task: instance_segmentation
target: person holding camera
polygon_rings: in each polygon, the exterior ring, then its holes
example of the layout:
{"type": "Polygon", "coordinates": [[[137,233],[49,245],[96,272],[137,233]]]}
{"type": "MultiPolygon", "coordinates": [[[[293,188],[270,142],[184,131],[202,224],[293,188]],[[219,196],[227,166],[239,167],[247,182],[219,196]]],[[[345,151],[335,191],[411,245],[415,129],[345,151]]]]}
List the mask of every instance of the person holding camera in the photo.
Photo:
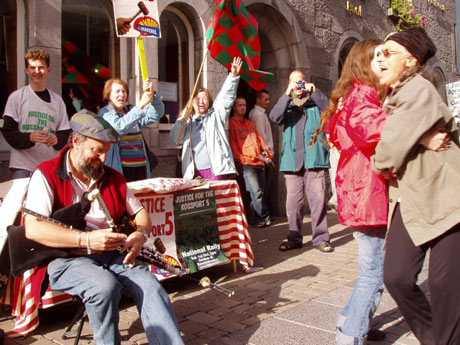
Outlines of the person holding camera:
{"type": "Polygon", "coordinates": [[[289,226],[289,231],[287,237],[279,246],[279,250],[284,251],[302,247],[302,232],[304,199],[306,193],[311,214],[312,222],[313,245],[322,252],[332,252],[333,248],[329,241],[329,235],[326,214],[327,195],[326,190],[326,175],[329,168],[329,152],[327,142],[324,133],[320,134],[317,141],[312,145],[312,137],[320,126],[321,110],[325,109],[328,103],[327,97],[312,84],[306,82],[303,72],[299,70],[295,70],[290,74],[288,86],[285,93],[279,99],[271,111],[269,116],[271,120],[283,128],[283,143],[280,160],[280,171],[284,173],[287,193],[286,210],[289,226]]]}

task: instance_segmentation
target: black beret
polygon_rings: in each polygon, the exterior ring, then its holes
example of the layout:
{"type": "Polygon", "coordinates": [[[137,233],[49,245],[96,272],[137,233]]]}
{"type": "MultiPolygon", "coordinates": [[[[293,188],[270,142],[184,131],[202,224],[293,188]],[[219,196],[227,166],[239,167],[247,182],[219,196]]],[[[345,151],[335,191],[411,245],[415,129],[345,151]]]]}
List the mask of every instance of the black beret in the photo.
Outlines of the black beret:
{"type": "Polygon", "coordinates": [[[413,57],[417,59],[420,64],[423,65],[432,57],[436,54],[437,49],[435,45],[424,29],[420,27],[416,27],[392,34],[386,38],[386,41],[391,40],[396,42],[401,45],[405,47],[413,57]]]}

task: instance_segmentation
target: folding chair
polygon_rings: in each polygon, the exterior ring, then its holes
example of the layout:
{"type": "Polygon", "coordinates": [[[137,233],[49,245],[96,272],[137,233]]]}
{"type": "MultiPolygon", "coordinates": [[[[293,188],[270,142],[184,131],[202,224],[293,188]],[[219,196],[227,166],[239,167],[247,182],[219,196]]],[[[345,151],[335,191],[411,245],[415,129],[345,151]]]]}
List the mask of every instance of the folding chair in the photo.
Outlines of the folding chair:
{"type": "Polygon", "coordinates": [[[78,345],[81,335],[84,323],[87,318],[87,314],[84,305],[79,298],[75,297],[75,299],[79,305],[77,310],[73,318],[62,334],[61,338],[65,340],[75,337],[74,345],[78,345]],[[76,324],[78,324],[75,332],[72,330],[76,324]]]}

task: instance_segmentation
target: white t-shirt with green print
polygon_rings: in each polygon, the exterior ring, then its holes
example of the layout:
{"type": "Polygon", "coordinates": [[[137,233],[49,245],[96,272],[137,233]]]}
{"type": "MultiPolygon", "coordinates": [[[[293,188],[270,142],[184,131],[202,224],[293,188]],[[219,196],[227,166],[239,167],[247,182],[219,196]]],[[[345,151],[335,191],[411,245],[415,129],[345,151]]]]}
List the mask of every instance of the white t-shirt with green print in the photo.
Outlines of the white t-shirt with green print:
{"type": "MultiPolygon", "coordinates": [[[[57,131],[70,129],[68,118],[64,102],[60,96],[54,92],[48,89],[51,101],[50,103],[43,101],[28,85],[15,91],[9,96],[5,109],[4,114],[15,120],[18,124],[20,132],[28,133],[40,130],[47,130],[54,133],[57,131]]],[[[36,143],[33,147],[27,149],[19,150],[11,148],[10,165],[11,168],[24,169],[30,171],[34,171],[38,164],[55,156],[57,152],[53,147],[40,143],[36,143]]]]}

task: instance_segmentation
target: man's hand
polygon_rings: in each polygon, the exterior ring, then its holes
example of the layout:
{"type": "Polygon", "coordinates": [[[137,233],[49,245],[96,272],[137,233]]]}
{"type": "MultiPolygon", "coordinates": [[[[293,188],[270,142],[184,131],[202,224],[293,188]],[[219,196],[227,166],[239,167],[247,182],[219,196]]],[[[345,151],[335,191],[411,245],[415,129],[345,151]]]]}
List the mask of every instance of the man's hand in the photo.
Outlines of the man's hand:
{"type": "MultiPolygon", "coordinates": [[[[298,86],[297,87],[297,82],[293,80],[290,80],[287,88],[285,92],[285,94],[290,97],[292,92],[297,90],[298,86]]],[[[316,88],[314,84],[312,83],[305,83],[305,90],[310,93],[310,92],[313,93],[316,91],[316,88]]]]}
{"type": "Polygon", "coordinates": [[[141,250],[145,241],[145,238],[143,233],[139,231],[135,231],[129,235],[125,243],[125,248],[129,250],[123,261],[123,264],[132,264],[134,263],[136,258],[138,257],[141,250]]]}
{"type": "Polygon", "coordinates": [[[288,85],[286,90],[285,93],[288,96],[290,96],[292,92],[296,86],[296,82],[291,80],[288,85]]]}
{"type": "Polygon", "coordinates": [[[274,162],[266,155],[262,154],[257,157],[257,158],[265,164],[271,164],[274,162]]]}
{"type": "Polygon", "coordinates": [[[130,18],[118,17],[116,20],[117,30],[119,35],[124,35],[130,31],[131,26],[130,24],[131,20],[130,18]]]}
{"type": "Polygon", "coordinates": [[[237,76],[239,75],[241,70],[243,61],[242,60],[240,57],[234,57],[234,58],[231,65],[231,69],[230,71],[232,75],[236,77],[237,76]]]}
{"type": "Polygon", "coordinates": [[[436,151],[440,151],[447,150],[450,146],[451,139],[448,134],[441,129],[435,129],[429,131],[423,135],[419,142],[424,147],[429,150],[436,151]]]}
{"type": "Polygon", "coordinates": [[[52,146],[56,145],[58,141],[57,136],[53,133],[49,133],[47,143],[47,145],[52,146]]]}
{"type": "Polygon", "coordinates": [[[35,143],[39,143],[48,144],[49,137],[49,133],[46,131],[34,131],[36,132],[31,132],[29,135],[30,140],[35,143]]]}
{"type": "Polygon", "coordinates": [[[99,251],[109,251],[116,250],[120,248],[124,248],[126,246],[127,238],[126,234],[112,232],[111,229],[100,229],[91,231],[88,234],[84,233],[82,235],[82,243],[86,243],[89,249],[99,251]],[[89,241],[89,246],[86,240],[86,237],[89,241]]]}

